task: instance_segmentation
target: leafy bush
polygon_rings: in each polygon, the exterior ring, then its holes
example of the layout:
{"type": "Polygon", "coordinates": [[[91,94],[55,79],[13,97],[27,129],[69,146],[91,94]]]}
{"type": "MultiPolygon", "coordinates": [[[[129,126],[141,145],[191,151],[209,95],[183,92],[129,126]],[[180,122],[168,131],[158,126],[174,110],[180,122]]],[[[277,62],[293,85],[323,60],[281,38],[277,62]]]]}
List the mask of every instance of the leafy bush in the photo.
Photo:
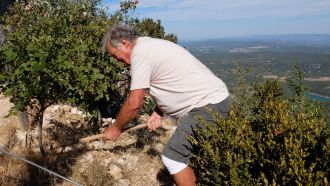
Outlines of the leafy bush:
{"type": "Polygon", "coordinates": [[[28,5],[21,3],[17,3],[10,9],[10,13],[4,18],[7,41],[4,45],[1,52],[1,64],[2,74],[0,78],[0,83],[6,85],[2,88],[6,95],[12,97],[12,101],[15,105],[15,110],[24,110],[30,103],[32,99],[37,99],[41,106],[44,107],[54,102],[64,101],[74,104],[79,104],[88,109],[95,108],[95,101],[105,97],[109,99],[109,90],[114,90],[115,82],[119,80],[117,74],[120,70],[121,66],[109,57],[104,54],[99,50],[102,37],[106,31],[110,23],[102,10],[96,8],[98,4],[99,0],[85,1],[70,1],[62,0],[58,1],[48,0],[43,1],[29,1],[28,5]]]}
{"type": "MultiPolygon", "coordinates": [[[[239,86],[233,96],[234,101],[229,119],[223,119],[220,114],[214,112],[215,123],[210,123],[200,118],[201,127],[196,129],[195,137],[191,139],[195,147],[194,156],[191,164],[196,168],[198,175],[198,181],[200,185],[328,185],[330,173],[330,134],[323,116],[320,114],[321,108],[317,105],[313,104],[308,100],[299,92],[295,92],[289,96],[285,95],[280,82],[276,81],[256,82],[249,84],[244,84],[244,79],[240,79],[239,86]]],[[[294,91],[303,91],[298,77],[298,82],[295,83],[294,91]]]]}

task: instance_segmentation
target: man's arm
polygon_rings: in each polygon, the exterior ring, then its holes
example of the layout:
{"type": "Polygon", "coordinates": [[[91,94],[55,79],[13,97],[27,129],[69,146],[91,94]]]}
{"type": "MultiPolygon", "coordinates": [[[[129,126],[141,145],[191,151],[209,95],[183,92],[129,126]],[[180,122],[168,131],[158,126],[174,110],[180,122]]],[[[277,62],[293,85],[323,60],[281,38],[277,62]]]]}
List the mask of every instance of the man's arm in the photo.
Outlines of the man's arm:
{"type": "Polygon", "coordinates": [[[116,140],[120,135],[123,129],[129,121],[133,120],[138,114],[143,103],[143,98],[145,93],[145,89],[136,89],[138,90],[133,90],[129,92],[129,94],[116,119],[116,122],[110,127],[108,127],[104,133],[104,135],[103,139],[108,140],[116,140]]]}

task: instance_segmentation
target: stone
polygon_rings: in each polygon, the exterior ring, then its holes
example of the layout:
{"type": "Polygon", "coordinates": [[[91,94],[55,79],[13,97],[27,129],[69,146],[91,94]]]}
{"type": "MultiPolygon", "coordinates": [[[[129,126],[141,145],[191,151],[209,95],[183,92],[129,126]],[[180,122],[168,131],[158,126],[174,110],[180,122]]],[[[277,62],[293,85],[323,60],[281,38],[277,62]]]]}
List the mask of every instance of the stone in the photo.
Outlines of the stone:
{"type": "Polygon", "coordinates": [[[137,156],[131,156],[127,157],[127,161],[126,159],[127,163],[126,168],[130,170],[132,170],[136,165],[139,159],[137,156]]]}
{"type": "Polygon", "coordinates": [[[77,107],[73,107],[71,110],[72,115],[73,114],[77,114],[78,110],[78,108],[77,107]]]}
{"type": "Polygon", "coordinates": [[[52,107],[52,111],[53,113],[59,110],[59,105],[55,105],[52,107]]]}
{"type": "Polygon", "coordinates": [[[87,162],[91,163],[94,159],[94,156],[91,154],[87,154],[84,158],[86,161],[87,162]]]}
{"type": "Polygon", "coordinates": [[[27,132],[22,131],[18,130],[16,132],[16,137],[19,143],[20,142],[21,144],[25,144],[26,140],[27,132]]]}
{"type": "Polygon", "coordinates": [[[110,159],[112,158],[104,158],[103,162],[106,167],[108,167],[110,164],[112,160],[110,159]]]}
{"type": "Polygon", "coordinates": [[[130,181],[126,179],[121,179],[116,183],[113,185],[118,186],[129,186],[130,185],[130,181]]]}
{"type": "Polygon", "coordinates": [[[113,164],[110,165],[110,169],[109,171],[110,175],[115,179],[113,180],[118,180],[122,178],[123,177],[122,170],[123,169],[120,169],[117,165],[113,164]]]}
{"type": "Polygon", "coordinates": [[[94,149],[99,149],[103,147],[104,145],[105,144],[101,141],[95,141],[91,143],[88,145],[94,149]]]}
{"type": "Polygon", "coordinates": [[[156,143],[158,144],[155,144],[154,149],[155,151],[161,154],[164,147],[164,145],[160,143],[156,143]]]}
{"type": "Polygon", "coordinates": [[[42,124],[43,128],[49,128],[50,126],[50,122],[52,118],[50,114],[51,113],[46,113],[43,115],[43,119],[42,124]]]}
{"type": "Polygon", "coordinates": [[[106,127],[109,126],[109,123],[105,122],[106,123],[102,123],[102,127],[106,127]]]}
{"type": "Polygon", "coordinates": [[[63,105],[62,108],[64,111],[65,112],[70,112],[72,107],[68,105],[63,105]]]}
{"type": "Polygon", "coordinates": [[[68,147],[68,146],[64,148],[63,152],[65,153],[70,151],[74,148],[70,147],[68,147]]]}
{"type": "Polygon", "coordinates": [[[128,155],[124,157],[125,158],[118,159],[116,163],[122,167],[123,168],[127,168],[125,169],[132,170],[134,168],[137,163],[139,158],[136,156],[132,156],[128,155]]]}
{"type": "Polygon", "coordinates": [[[126,163],[125,164],[125,160],[123,159],[118,159],[116,163],[122,167],[124,168],[126,163]]]}

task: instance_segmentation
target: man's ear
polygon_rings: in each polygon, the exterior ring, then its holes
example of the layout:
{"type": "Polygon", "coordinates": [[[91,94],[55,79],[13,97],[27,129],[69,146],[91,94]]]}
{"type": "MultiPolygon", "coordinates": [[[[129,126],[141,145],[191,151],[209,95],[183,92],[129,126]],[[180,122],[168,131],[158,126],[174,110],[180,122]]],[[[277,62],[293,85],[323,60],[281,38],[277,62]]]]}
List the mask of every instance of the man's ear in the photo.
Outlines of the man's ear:
{"type": "Polygon", "coordinates": [[[131,43],[127,40],[125,39],[124,38],[121,42],[123,46],[124,45],[126,47],[131,43]]]}

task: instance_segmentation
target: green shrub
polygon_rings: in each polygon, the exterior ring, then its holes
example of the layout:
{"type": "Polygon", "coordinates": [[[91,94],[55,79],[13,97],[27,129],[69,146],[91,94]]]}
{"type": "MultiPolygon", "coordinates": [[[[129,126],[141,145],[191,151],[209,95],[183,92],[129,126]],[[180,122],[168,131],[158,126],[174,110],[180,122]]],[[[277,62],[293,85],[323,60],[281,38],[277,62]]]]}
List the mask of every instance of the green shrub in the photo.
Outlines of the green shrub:
{"type": "MultiPolygon", "coordinates": [[[[285,95],[280,82],[276,81],[267,81],[263,83],[257,82],[250,84],[241,84],[239,89],[237,89],[233,96],[233,104],[229,119],[222,119],[220,114],[214,112],[215,124],[210,123],[200,118],[201,127],[196,129],[195,137],[191,139],[195,147],[194,156],[192,162],[192,166],[196,168],[198,176],[198,183],[201,185],[328,185],[330,173],[330,134],[323,116],[321,114],[321,108],[303,97],[303,94],[299,94],[285,95]],[[245,97],[236,97],[244,93],[245,97]]],[[[302,91],[302,89],[296,86],[294,90],[302,91]]]]}

